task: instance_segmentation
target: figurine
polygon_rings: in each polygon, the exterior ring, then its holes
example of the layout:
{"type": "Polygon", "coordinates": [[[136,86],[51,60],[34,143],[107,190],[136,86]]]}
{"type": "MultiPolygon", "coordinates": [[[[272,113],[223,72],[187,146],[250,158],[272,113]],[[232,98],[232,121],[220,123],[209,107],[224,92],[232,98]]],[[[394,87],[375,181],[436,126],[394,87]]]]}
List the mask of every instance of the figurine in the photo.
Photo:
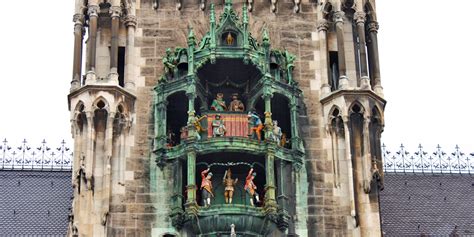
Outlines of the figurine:
{"type": "Polygon", "coordinates": [[[280,142],[280,146],[286,148],[290,147],[289,146],[289,140],[288,142],[286,133],[282,133],[280,142]]]}
{"type": "Polygon", "coordinates": [[[163,57],[162,62],[164,66],[164,73],[167,78],[165,79],[170,79],[172,78],[175,67],[174,63],[174,54],[173,56],[170,48],[167,48],[166,51],[166,55],[167,56],[163,57]]]}
{"type": "Polygon", "coordinates": [[[188,123],[192,125],[195,128],[197,140],[201,140],[201,136],[200,133],[206,130],[202,127],[202,126],[200,122],[205,118],[207,117],[206,115],[199,117],[195,116],[195,112],[191,110],[189,118],[189,122],[188,123]]]}
{"type": "Polygon", "coordinates": [[[182,126],[184,127],[181,127],[180,132],[180,138],[181,144],[186,138],[187,140],[188,134],[188,128],[186,126],[182,126]]]}
{"type": "Polygon", "coordinates": [[[258,140],[261,141],[261,131],[263,128],[264,127],[261,120],[255,112],[249,112],[248,115],[249,123],[252,134],[251,134],[254,138],[255,136],[253,135],[256,135],[258,140]]]}
{"type": "Polygon", "coordinates": [[[224,194],[225,199],[225,203],[230,204],[232,203],[232,200],[234,189],[235,184],[238,182],[238,178],[235,179],[235,180],[231,178],[231,169],[229,168],[225,173],[223,179],[223,183],[225,187],[224,194]]]}
{"type": "Polygon", "coordinates": [[[210,206],[211,202],[211,197],[214,197],[214,195],[212,191],[212,183],[211,179],[213,175],[212,172],[208,172],[210,171],[210,168],[207,168],[207,169],[201,172],[202,181],[201,184],[202,199],[205,207],[206,207],[210,206]]]}
{"type": "Polygon", "coordinates": [[[281,144],[282,131],[280,127],[278,125],[278,121],[276,120],[273,121],[273,126],[272,133],[270,135],[271,139],[276,142],[276,144],[280,146],[281,144]]]}
{"type": "Polygon", "coordinates": [[[256,172],[253,172],[253,168],[251,168],[248,173],[245,184],[244,189],[249,196],[250,203],[253,207],[254,205],[253,197],[254,198],[255,196],[256,201],[260,203],[258,194],[256,191],[257,187],[254,183],[253,181],[256,175],[256,172]]]}
{"type": "Polygon", "coordinates": [[[166,140],[167,144],[166,144],[168,148],[170,148],[174,146],[175,144],[176,137],[175,133],[173,133],[171,129],[168,129],[167,134],[166,140]]]}
{"type": "Polygon", "coordinates": [[[223,93],[217,93],[216,99],[214,99],[211,105],[211,108],[209,109],[216,111],[224,111],[228,108],[227,107],[223,98],[224,97],[223,93]]]}
{"type": "Polygon", "coordinates": [[[212,122],[213,132],[213,137],[219,137],[224,136],[224,135],[226,131],[225,125],[223,120],[221,119],[221,115],[216,113],[215,118],[212,122]]]}
{"type": "Polygon", "coordinates": [[[241,100],[238,99],[238,93],[233,93],[232,96],[232,100],[229,106],[229,111],[236,112],[243,112],[245,109],[244,105],[241,100]]]}
{"type": "Polygon", "coordinates": [[[227,45],[233,45],[234,43],[234,39],[231,34],[230,32],[229,32],[226,38],[226,41],[227,45]]]}

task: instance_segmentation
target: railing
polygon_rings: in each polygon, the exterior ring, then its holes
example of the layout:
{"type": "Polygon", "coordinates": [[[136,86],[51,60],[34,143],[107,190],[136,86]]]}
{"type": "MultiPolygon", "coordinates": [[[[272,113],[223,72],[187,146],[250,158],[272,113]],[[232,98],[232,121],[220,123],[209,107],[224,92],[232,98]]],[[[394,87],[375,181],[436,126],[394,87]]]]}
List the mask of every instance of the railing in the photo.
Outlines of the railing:
{"type": "Polygon", "coordinates": [[[385,145],[382,146],[383,160],[384,172],[395,173],[403,173],[448,174],[474,174],[474,153],[469,154],[462,152],[460,148],[456,145],[453,151],[449,153],[446,152],[438,145],[434,151],[430,152],[425,151],[423,147],[419,145],[416,151],[412,153],[408,152],[403,144],[402,144],[399,149],[395,152],[388,151],[385,145]]]}
{"type": "Polygon", "coordinates": [[[25,139],[22,142],[20,146],[14,147],[9,145],[7,140],[5,138],[0,144],[0,170],[52,170],[56,171],[67,170],[72,170],[73,153],[71,149],[66,146],[66,142],[63,140],[59,146],[55,148],[49,147],[44,139],[39,146],[35,147],[30,146],[25,139]]]}

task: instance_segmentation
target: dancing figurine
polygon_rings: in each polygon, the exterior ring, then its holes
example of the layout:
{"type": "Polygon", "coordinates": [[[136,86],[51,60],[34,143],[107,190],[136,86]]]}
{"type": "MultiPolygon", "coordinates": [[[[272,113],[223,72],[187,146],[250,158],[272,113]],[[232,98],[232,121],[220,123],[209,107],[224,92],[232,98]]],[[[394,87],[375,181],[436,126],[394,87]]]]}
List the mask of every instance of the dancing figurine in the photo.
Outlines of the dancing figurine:
{"type": "Polygon", "coordinates": [[[256,191],[257,187],[254,183],[253,181],[256,175],[256,172],[253,172],[253,168],[252,167],[249,171],[248,175],[247,175],[245,184],[244,189],[249,198],[250,202],[251,205],[254,206],[254,199],[253,201],[254,197],[258,203],[259,201],[260,203],[258,194],[256,191]]]}
{"type": "Polygon", "coordinates": [[[234,187],[238,180],[238,178],[235,179],[235,180],[231,178],[231,169],[229,168],[225,173],[223,179],[223,183],[225,187],[224,193],[225,201],[226,204],[231,204],[234,191],[234,187]]]}
{"type": "Polygon", "coordinates": [[[214,197],[214,195],[212,191],[212,183],[211,179],[213,174],[210,172],[210,168],[207,168],[207,169],[201,172],[202,181],[201,184],[201,189],[202,199],[205,207],[209,207],[211,203],[211,197],[214,197]]]}
{"type": "Polygon", "coordinates": [[[258,140],[261,141],[261,131],[263,128],[264,127],[262,122],[261,120],[256,113],[257,112],[249,112],[248,114],[249,124],[251,128],[250,127],[252,134],[251,132],[252,137],[255,137],[256,134],[258,140]]]}

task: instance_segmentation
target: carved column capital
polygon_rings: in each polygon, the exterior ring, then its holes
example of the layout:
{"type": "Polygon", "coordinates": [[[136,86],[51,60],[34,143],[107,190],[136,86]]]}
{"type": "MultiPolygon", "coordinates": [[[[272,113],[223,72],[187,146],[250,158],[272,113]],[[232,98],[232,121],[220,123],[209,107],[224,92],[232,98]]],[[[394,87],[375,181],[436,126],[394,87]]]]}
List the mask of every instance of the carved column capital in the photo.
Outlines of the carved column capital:
{"type": "Polygon", "coordinates": [[[87,13],[89,16],[90,17],[98,17],[99,7],[98,5],[90,5],[88,8],[87,13]]]}
{"type": "Polygon", "coordinates": [[[368,27],[369,32],[373,32],[377,33],[379,28],[379,26],[378,22],[374,21],[370,21],[368,24],[367,29],[368,27]]]}
{"type": "Polygon", "coordinates": [[[74,21],[75,25],[80,25],[82,26],[84,22],[84,15],[82,14],[74,14],[73,19],[73,23],[74,21]]]}
{"type": "Polygon", "coordinates": [[[337,23],[342,23],[344,22],[344,18],[345,14],[343,11],[336,11],[335,13],[334,11],[333,17],[333,21],[337,23]]]}
{"type": "Polygon", "coordinates": [[[317,24],[317,28],[318,32],[323,31],[327,31],[329,27],[328,21],[326,19],[323,19],[319,20],[317,24]]]}
{"type": "Polygon", "coordinates": [[[128,27],[136,27],[137,23],[137,19],[136,16],[132,15],[127,15],[124,20],[124,24],[128,27]]]}
{"type": "Polygon", "coordinates": [[[354,20],[356,23],[357,24],[364,24],[366,20],[366,13],[364,12],[356,12],[354,15],[354,20]]]}
{"type": "Polygon", "coordinates": [[[111,6],[109,12],[110,13],[112,18],[120,17],[122,10],[120,6],[111,6]]]}

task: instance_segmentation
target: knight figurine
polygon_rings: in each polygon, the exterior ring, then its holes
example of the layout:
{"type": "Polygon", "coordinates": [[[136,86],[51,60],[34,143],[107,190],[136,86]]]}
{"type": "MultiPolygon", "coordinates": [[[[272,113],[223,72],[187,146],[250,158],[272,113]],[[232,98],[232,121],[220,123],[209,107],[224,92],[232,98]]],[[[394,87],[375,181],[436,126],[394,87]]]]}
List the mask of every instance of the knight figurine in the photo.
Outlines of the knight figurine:
{"type": "Polygon", "coordinates": [[[229,168],[225,173],[223,179],[223,183],[225,187],[224,191],[225,203],[227,204],[231,204],[234,191],[234,187],[237,182],[238,182],[238,178],[234,179],[231,178],[231,169],[229,168]]]}

